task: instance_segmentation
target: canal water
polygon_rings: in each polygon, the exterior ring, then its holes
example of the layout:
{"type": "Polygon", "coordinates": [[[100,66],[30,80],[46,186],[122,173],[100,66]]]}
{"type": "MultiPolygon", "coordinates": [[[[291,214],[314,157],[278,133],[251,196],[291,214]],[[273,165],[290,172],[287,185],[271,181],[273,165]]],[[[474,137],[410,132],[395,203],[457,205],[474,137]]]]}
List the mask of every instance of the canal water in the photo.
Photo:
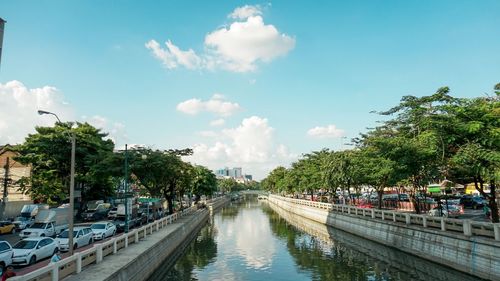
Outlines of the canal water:
{"type": "Polygon", "coordinates": [[[179,257],[174,264],[166,264],[149,280],[172,280],[176,281],[209,280],[288,280],[408,280],[479,280],[476,278],[382,245],[285,212],[277,207],[253,198],[248,198],[238,203],[232,203],[215,214],[192,242],[183,251],[179,252],[179,257]]]}

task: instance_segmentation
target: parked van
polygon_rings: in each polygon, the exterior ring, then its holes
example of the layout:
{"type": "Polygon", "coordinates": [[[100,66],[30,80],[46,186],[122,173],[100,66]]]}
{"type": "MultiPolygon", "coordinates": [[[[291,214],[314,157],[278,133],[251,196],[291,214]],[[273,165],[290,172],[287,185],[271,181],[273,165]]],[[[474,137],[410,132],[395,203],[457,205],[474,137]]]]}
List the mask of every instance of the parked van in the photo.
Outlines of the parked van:
{"type": "Polygon", "coordinates": [[[20,233],[20,238],[33,237],[54,237],[68,227],[69,217],[69,208],[52,208],[54,209],[44,210],[40,211],[36,217],[34,224],[20,233]]]}

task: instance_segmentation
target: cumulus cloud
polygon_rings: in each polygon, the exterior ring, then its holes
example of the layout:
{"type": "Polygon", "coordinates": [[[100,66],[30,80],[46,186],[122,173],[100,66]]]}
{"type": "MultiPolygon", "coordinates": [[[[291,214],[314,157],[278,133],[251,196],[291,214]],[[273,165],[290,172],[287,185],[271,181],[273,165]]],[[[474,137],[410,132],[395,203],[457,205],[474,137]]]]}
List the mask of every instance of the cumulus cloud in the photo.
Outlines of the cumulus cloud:
{"type": "Polygon", "coordinates": [[[233,166],[244,167],[244,173],[252,174],[258,179],[264,178],[270,170],[279,165],[287,165],[297,157],[297,156],[289,152],[287,148],[281,144],[276,144],[274,138],[274,129],[269,124],[267,119],[256,116],[243,119],[240,125],[235,128],[223,129],[217,136],[213,144],[199,143],[193,146],[193,155],[187,158],[187,160],[215,169],[226,166],[233,166]]]}
{"type": "Polygon", "coordinates": [[[37,110],[43,110],[53,112],[57,114],[62,121],[74,119],[74,113],[72,108],[65,102],[62,94],[55,87],[49,86],[30,89],[19,81],[14,80],[0,85],[0,144],[10,143],[11,144],[21,143],[29,133],[34,133],[35,126],[50,126],[54,124],[56,120],[53,116],[46,115],[42,116],[38,115],[37,110]]]}
{"type": "Polygon", "coordinates": [[[108,119],[108,118],[97,115],[90,117],[83,116],[82,118],[84,122],[86,122],[108,134],[108,138],[112,140],[115,144],[119,144],[126,143],[128,139],[125,128],[125,125],[119,122],[115,122],[108,119]]]}
{"type": "MultiPolygon", "coordinates": [[[[64,96],[56,87],[46,86],[39,88],[29,88],[19,81],[14,80],[0,85],[0,144],[13,144],[22,143],[27,135],[35,132],[35,126],[53,126],[57,120],[54,116],[46,115],[39,116],[37,110],[43,110],[55,113],[63,122],[77,119],[72,106],[64,101],[64,96]]],[[[104,117],[97,115],[90,118],[83,116],[81,121],[89,123],[105,132],[109,133],[109,137],[115,141],[124,139],[125,133],[125,129],[123,124],[117,122],[113,122],[104,117]]]]}
{"type": "Polygon", "coordinates": [[[307,135],[316,138],[338,138],[343,136],[344,134],[344,130],[340,129],[339,129],[334,125],[332,124],[327,126],[323,127],[318,126],[308,130],[307,135]]]}
{"type": "Polygon", "coordinates": [[[295,45],[295,38],[279,32],[274,25],[264,23],[261,8],[258,6],[250,6],[246,5],[235,9],[228,17],[235,20],[227,26],[222,27],[210,32],[205,36],[204,43],[205,51],[200,55],[191,49],[183,51],[169,40],[165,44],[167,48],[163,48],[156,40],[151,40],[144,45],[152,52],[154,57],[161,61],[164,66],[169,69],[173,69],[182,66],[188,69],[222,69],[235,72],[246,72],[256,70],[258,62],[269,62],[277,57],[286,55],[295,45]]]}
{"type": "Polygon", "coordinates": [[[210,126],[221,126],[225,124],[225,119],[221,118],[214,120],[210,122],[210,126]]]}
{"type": "MultiPolygon", "coordinates": [[[[176,109],[181,112],[192,115],[196,115],[202,112],[210,112],[223,117],[227,117],[230,116],[241,109],[240,104],[236,103],[225,101],[224,96],[219,94],[215,94],[211,99],[205,101],[195,98],[190,99],[182,102],[177,105],[176,109]]],[[[215,124],[223,124],[224,120],[220,121],[220,118],[215,124]]]]}

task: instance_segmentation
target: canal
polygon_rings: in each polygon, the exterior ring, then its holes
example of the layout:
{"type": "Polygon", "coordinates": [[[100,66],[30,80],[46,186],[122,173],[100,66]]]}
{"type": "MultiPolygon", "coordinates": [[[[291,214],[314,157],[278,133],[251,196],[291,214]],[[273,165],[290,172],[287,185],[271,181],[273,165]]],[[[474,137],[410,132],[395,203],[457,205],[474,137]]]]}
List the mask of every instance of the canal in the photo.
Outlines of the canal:
{"type": "Polygon", "coordinates": [[[478,280],[478,279],[432,262],[399,251],[345,232],[287,213],[275,206],[251,197],[238,203],[232,203],[215,214],[194,240],[183,250],[179,252],[179,257],[175,263],[162,266],[149,280],[288,280],[442,280],[478,280]]]}

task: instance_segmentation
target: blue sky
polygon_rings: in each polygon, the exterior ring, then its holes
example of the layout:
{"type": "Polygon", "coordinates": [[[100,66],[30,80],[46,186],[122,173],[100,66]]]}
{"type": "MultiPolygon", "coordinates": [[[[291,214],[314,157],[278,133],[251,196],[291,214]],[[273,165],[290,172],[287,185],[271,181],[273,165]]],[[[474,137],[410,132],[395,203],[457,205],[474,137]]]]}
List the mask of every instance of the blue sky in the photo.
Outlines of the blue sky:
{"type": "Polygon", "coordinates": [[[56,110],[62,119],[88,121],[108,131],[117,144],[144,144],[157,148],[195,148],[195,155],[189,160],[210,167],[241,166],[245,172],[261,178],[276,165],[286,165],[301,154],[326,147],[339,150],[343,137],[351,139],[381,118],[368,112],[386,109],[397,104],[402,95],[428,95],[441,86],[449,86],[455,96],[470,97],[490,93],[494,84],[500,82],[500,1],[283,1],[261,2],[231,1],[119,1],[4,1],[0,3],[0,17],[7,20],[0,74],[0,142],[18,143],[37,125],[49,125],[53,123],[49,116],[36,116],[36,109],[56,110]],[[217,119],[218,126],[209,125],[217,119]]]}

